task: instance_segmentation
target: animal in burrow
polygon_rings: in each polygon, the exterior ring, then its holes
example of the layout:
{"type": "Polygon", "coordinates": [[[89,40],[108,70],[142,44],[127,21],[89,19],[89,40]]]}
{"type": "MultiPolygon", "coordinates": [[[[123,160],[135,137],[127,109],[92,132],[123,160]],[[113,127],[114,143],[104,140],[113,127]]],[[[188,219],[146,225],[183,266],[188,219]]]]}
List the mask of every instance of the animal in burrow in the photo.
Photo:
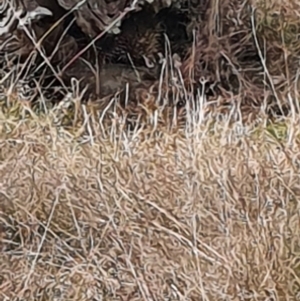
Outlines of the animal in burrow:
{"type": "Polygon", "coordinates": [[[162,30],[161,25],[155,18],[155,14],[153,10],[149,9],[149,4],[143,8],[145,9],[132,13],[124,18],[120,27],[120,33],[114,35],[109,33],[95,43],[100,51],[104,54],[106,62],[111,63],[119,63],[140,66],[145,66],[150,67],[157,57],[154,57],[163,50],[162,30]]]}
{"type": "Polygon", "coordinates": [[[188,42],[185,31],[185,24],[187,17],[182,13],[180,14],[178,9],[171,7],[164,8],[157,12],[151,4],[145,4],[142,10],[132,13],[125,17],[120,27],[120,33],[115,35],[109,34],[98,40],[96,45],[104,55],[107,62],[114,63],[134,64],[136,66],[145,66],[150,67],[156,65],[160,60],[162,54],[164,55],[166,51],[166,43],[168,38],[170,49],[172,53],[179,51],[181,53],[182,44],[187,44],[188,42]]]}

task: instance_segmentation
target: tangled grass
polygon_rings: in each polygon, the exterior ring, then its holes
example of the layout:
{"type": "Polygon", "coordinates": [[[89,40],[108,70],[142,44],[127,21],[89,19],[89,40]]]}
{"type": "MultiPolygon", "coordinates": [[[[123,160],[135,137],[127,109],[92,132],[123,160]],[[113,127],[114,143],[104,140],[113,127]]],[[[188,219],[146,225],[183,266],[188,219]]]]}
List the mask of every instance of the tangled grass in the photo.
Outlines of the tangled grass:
{"type": "MultiPolygon", "coordinates": [[[[268,117],[267,107],[259,101],[259,112],[255,114],[255,122],[245,122],[244,116],[253,114],[233,100],[226,113],[219,108],[211,110],[211,103],[197,97],[202,109],[187,117],[186,127],[170,127],[156,121],[158,117],[150,115],[144,127],[124,129],[124,118],[113,108],[99,107],[99,103],[83,105],[76,101],[45,109],[37,114],[28,103],[6,94],[0,102],[0,300],[26,300],[42,301],[155,300],[300,300],[300,269],[299,262],[300,242],[299,219],[300,175],[300,143],[297,65],[293,64],[298,56],[297,32],[299,24],[295,17],[297,4],[292,2],[285,3],[286,14],[290,19],[283,32],[291,43],[287,46],[279,45],[281,23],[276,21],[283,6],[280,0],[269,1],[253,1],[259,8],[274,11],[275,17],[271,14],[258,20],[257,35],[266,39],[267,61],[263,69],[268,75],[258,72],[258,77],[251,81],[251,67],[239,75],[241,86],[236,97],[262,97],[265,87],[262,78],[274,80],[273,87],[289,105],[289,113],[272,123],[268,117]]],[[[224,48],[224,55],[238,54],[236,62],[248,63],[246,58],[234,48],[224,48]]],[[[199,54],[214,63],[215,54],[208,53],[212,48],[199,54]]],[[[185,61],[182,69],[190,71],[192,61],[185,61]]],[[[244,39],[246,49],[251,53],[249,40],[244,39]]]]}
{"type": "Polygon", "coordinates": [[[297,300],[300,291],[299,280],[300,272],[298,259],[300,240],[299,226],[300,164],[300,134],[297,117],[286,119],[282,125],[266,125],[264,118],[257,126],[244,126],[239,122],[230,122],[229,118],[207,117],[190,131],[172,131],[162,128],[155,131],[149,127],[133,132],[119,131],[116,122],[104,131],[84,121],[80,137],[54,124],[54,114],[48,116],[1,121],[0,174],[1,179],[0,198],[1,211],[0,226],[1,231],[0,288],[1,300],[297,300]]]}

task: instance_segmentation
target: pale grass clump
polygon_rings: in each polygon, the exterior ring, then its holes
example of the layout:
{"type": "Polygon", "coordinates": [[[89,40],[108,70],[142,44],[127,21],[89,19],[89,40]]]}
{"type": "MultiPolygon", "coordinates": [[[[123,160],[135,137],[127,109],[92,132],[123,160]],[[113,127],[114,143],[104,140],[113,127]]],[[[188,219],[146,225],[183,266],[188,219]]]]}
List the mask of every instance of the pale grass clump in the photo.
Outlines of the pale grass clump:
{"type": "Polygon", "coordinates": [[[285,133],[279,138],[276,127],[268,130],[262,121],[257,127],[245,126],[238,122],[230,126],[228,120],[216,121],[208,117],[190,132],[161,130],[154,132],[151,128],[145,140],[146,129],[129,135],[124,131],[117,137],[117,130],[108,129],[106,135],[98,126],[85,124],[87,137],[81,141],[70,132],[53,125],[51,111],[47,117],[24,118],[20,121],[1,121],[0,162],[0,227],[1,231],[0,288],[0,300],[52,300],[296,300],[299,295],[299,265],[297,257],[300,242],[298,197],[300,193],[299,130],[294,120],[285,120],[285,133]],[[87,138],[93,130],[93,139],[87,138]]]}

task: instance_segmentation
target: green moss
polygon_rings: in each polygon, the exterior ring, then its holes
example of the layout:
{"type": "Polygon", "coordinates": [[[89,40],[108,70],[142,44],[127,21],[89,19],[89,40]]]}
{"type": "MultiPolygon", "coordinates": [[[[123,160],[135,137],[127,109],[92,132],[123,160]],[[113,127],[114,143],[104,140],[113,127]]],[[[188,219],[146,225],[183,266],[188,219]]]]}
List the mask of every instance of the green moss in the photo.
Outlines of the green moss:
{"type": "Polygon", "coordinates": [[[287,124],[282,122],[277,122],[279,123],[272,123],[268,124],[266,128],[266,132],[271,136],[277,140],[282,141],[286,139],[287,138],[287,134],[288,128],[287,124]]]}

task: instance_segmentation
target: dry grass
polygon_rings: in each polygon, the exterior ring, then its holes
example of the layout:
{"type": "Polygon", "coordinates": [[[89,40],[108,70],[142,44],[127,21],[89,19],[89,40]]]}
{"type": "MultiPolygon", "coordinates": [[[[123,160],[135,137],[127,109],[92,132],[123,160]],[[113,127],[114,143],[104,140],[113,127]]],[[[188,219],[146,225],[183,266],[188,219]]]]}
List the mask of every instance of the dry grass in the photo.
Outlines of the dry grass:
{"type": "Polygon", "coordinates": [[[211,117],[189,132],[171,132],[161,128],[158,135],[151,131],[145,140],[146,129],[127,136],[125,130],[119,137],[117,129],[109,128],[106,133],[93,127],[93,140],[86,125],[80,141],[69,132],[54,125],[50,113],[47,118],[33,117],[17,121],[1,121],[0,171],[1,183],[1,250],[0,269],[1,273],[0,292],[2,300],[13,300],[17,297],[27,300],[297,300],[300,272],[298,256],[300,240],[299,224],[300,168],[300,131],[295,125],[298,120],[285,120],[284,132],[279,126],[266,127],[262,121],[257,127],[243,126],[238,122],[231,125],[226,121],[215,121],[211,128],[211,117]]]}
{"type": "MultiPolygon", "coordinates": [[[[238,10],[239,17],[248,15],[226,0],[223,34],[219,46],[224,46],[222,54],[214,45],[218,32],[213,37],[209,36],[209,23],[203,32],[210,37],[204,42],[199,40],[197,47],[207,46],[204,50],[188,57],[182,66],[183,74],[188,74],[202,59],[211,62],[211,70],[217,74],[219,59],[236,58],[230,62],[241,68],[237,77],[240,83],[239,90],[234,96],[225,95],[227,112],[222,111],[220,98],[214,102],[217,110],[211,110],[212,104],[196,99],[201,111],[195,113],[195,120],[188,115],[186,128],[155,122],[158,118],[147,115],[145,127],[126,130],[121,112],[100,103],[81,105],[78,101],[62,103],[51,109],[42,108],[38,115],[26,101],[21,103],[10,95],[0,95],[0,300],[57,301],[140,300],[149,301],[284,300],[300,300],[300,267],[299,263],[300,243],[299,217],[300,181],[300,141],[298,91],[298,68],[294,63],[299,56],[299,42],[294,39],[298,30],[296,2],[284,3],[291,27],[282,28],[280,22],[275,22],[283,6],[282,1],[274,0],[265,5],[264,1],[252,1],[258,8],[258,26],[233,18],[231,14],[238,10]],[[259,65],[259,72],[250,70],[252,54],[257,51],[252,39],[232,38],[245,47],[240,51],[225,42],[229,36],[245,25],[247,38],[257,29],[257,42],[264,42],[268,51],[266,63],[255,55],[254,63],[259,65]],[[289,104],[289,113],[273,125],[267,117],[267,105],[263,103],[267,85],[262,79],[269,80],[269,92],[274,89],[279,99],[289,104]],[[290,37],[291,44],[286,46],[273,31],[290,37]],[[242,122],[253,113],[256,122],[242,122]],[[264,19],[263,10],[275,12],[264,19]],[[257,101],[257,111],[254,115],[253,99],[257,101]],[[249,50],[249,56],[242,54],[243,49],[249,50]]],[[[232,70],[223,70],[229,80],[232,70]]],[[[235,0],[240,5],[245,1],[235,0]]]]}

